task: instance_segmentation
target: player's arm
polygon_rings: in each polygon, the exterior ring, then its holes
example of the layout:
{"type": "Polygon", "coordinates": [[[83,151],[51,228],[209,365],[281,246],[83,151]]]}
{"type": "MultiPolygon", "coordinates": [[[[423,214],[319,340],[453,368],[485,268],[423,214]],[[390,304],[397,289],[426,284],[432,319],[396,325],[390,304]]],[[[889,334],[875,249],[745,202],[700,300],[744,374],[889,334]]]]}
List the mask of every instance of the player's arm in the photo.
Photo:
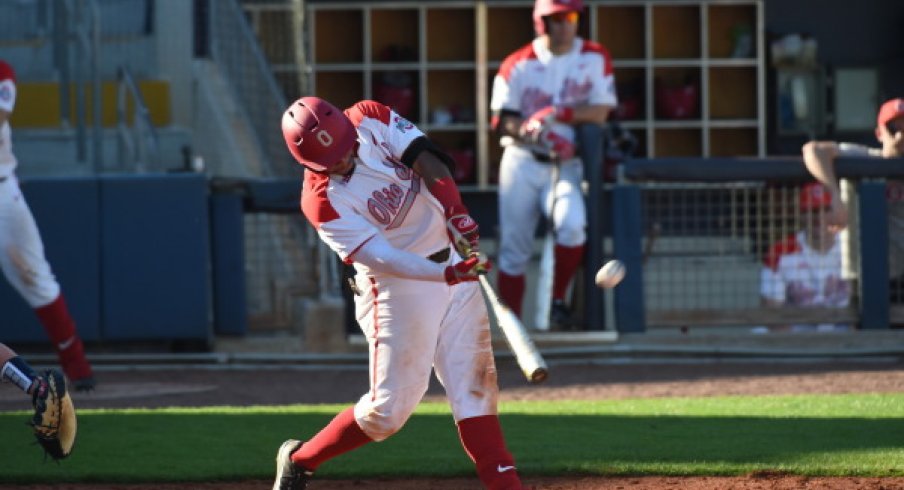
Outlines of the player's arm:
{"type": "Polygon", "coordinates": [[[451,172],[455,162],[444,152],[437,147],[427,137],[419,137],[412,142],[403,154],[402,163],[409,166],[423,179],[428,190],[437,200],[442,205],[447,222],[447,229],[451,241],[459,252],[465,254],[479,252],[479,231],[477,223],[470,215],[462,200],[460,193],[451,172]]]}
{"type": "Polygon", "coordinates": [[[8,65],[0,61],[0,93],[4,94],[0,98],[0,126],[8,121],[14,109],[16,98],[16,87],[11,70],[8,65]]]}
{"type": "Polygon", "coordinates": [[[835,159],[839,154],[839,148],[837,142],[827,141],[809,141],[802,148],[802,154],[805,166],[815,179],[827,187],[834,197],[840,196],[840,190],[835,174],[834,163],[835,159]]]}
{"type": "Polygon", "coordinates": [[[494,113],[493,118],[496,122],[495,128],[499,136],[509,136],[517,139],[521,137],[519,131],[524,121],[524,119],[518,111],[504,109],[494,113]]]}
{"type": "Polygon", "coordinates": [[[402,155],[402,163],[411,168],[421,177],[430,189],[435,183],[444,179],[452,179],[452,170],[454,166],[454,161],[425,136],[414,139],[402,155]]]}
{"type": "Polygon", "coordinates": [[[467,281],[476,281],[479,274],[487,271],[490,266],[487,261],[476,256],[447,267],[410,252],[393,247],[382,235],[377,234],[373,236],[358,248],[350,257],[353,261],[364,265],[376,272],[409,279],[442,282],[452,285],[467,281]]]}
{"type": "Polygon", "coordinates": [[[848,214],[847,209],[842,200],[840,187],[836,175],[834,161],[841,153],[838,143],[830,141],[810,141],[803,146],[802,151],[803,160],[807,169],[816,180],[825,185],[832,197],[831,211],[828,217],[828,223],[835,229],[842,228],[847,225],[848,214]]]}
{"type": "Polygon", "coordinates": [[[763,307],[779,307],[785,305],[785,284],[779,273],[767,264],[763,266],[761,271],[760,296],[760,302],[763,307]]]}

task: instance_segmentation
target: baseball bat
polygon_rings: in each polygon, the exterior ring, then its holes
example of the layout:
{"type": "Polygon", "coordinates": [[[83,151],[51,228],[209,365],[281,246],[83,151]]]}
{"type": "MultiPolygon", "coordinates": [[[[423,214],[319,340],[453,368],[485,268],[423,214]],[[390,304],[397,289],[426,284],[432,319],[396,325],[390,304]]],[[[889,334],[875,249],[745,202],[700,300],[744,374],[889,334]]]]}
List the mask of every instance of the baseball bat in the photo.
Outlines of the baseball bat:
{"type": "Polygon", "coordinates": [[[511,349],[519,366],[529,382],[534,383],[540,383],[546,380],[548,376],[548,367],[520,320],[508,307],[503,304],[489,282],[485,275],[479,275],[479,281],[482,289],[490,305],[491,310],[511,349]]]}
{"type": "Polygon", "coordinates": [[[544,240],[541,258],[539,266],[537,283],[535,319],[535,329],[547,332],[550,328],[550,314],[552,298],[555,264],[554,252],[555,248],[555,235],[554,214],[557,201],[556,189],[559,177],[559,163],[555,162],[551,171],[551,202],[544,240]]]}

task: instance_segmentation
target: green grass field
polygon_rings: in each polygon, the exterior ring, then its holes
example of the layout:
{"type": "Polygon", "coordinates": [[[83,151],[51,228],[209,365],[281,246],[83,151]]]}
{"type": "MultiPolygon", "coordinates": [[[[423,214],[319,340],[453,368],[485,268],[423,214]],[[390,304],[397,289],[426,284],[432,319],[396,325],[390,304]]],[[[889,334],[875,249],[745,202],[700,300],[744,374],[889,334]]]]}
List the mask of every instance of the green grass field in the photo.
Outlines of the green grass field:
{"type": "MultiPolygon", "coordinates": [[[[636,475],[737,475],[759,470],[774,470],[811,476],[904,476],[904,393],[891,394],[637,399],[608,401],[512,402],[502,404],[502,423],[521,472],[526,475],[627,474],[636,475]]],[[[272,476],[275,450],[285,438],[307,438],[345,406],[327,405],[297,405],[280,407],[216,407],[196,409],[124,410],[81,410],[79,438],[73,456],[59,465],[45,462],[24,423],[29,415],[25,411],[0,413],[1,454],[0,482],[13,483],[60,481],[131,482],[266,479],[272,476]]],[[[317,476],[327,478],[434,476],[472,476],[474,471],[460,446],[450,413],[445,404],[423,404],[402,431],[383,443],[371,444],[322,467],[317,476]]]]}

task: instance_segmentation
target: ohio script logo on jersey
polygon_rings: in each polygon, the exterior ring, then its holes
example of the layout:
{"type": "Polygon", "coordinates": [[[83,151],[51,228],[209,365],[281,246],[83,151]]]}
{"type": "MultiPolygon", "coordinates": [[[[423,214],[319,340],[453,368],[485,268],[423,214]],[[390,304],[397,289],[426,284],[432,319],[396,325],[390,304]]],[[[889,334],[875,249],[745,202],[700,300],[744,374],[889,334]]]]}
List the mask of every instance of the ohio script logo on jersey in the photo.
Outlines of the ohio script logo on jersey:
{"type": "Polygon", "coordinates": [[[420,187],[420,180],[414,176],[413,171],[400,163],[391,160],[382,162],[385,166],[393,168],[396,175],[402,182],[410,182],[410,186],[407,190],[397,183],[393,182],[379,190],[373,192],[367,202],[368,211],[377,223],[385,226],[387,230],[399,227],[410,211],[420,187]]]}
{"type": "Polygon", "coordinates": [[[10,101],[12,96],[12,92],[9,86],[3,85],[4,86],[0,86],[0,101],[6,102],[10,101]]]}
{"type": "Polygon", "coordinates": [[[393,121],[396,129],[403,133],[414,128],[414,125],[404,118],[400,116],[396,116],[393,121]]]}

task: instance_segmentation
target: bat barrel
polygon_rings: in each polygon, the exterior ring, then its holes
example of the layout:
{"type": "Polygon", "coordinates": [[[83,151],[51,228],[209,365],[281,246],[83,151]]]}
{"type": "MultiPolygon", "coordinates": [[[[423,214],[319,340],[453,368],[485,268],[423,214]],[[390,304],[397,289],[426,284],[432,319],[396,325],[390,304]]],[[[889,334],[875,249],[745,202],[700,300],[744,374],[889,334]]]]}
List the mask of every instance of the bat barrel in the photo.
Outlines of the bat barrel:
{"type": "Polygon", "coordinates": [[[520,320],[509,308],[502,304],[498,297],[485,276],[480,276],[479,280],[482,288],[488,299],[498,324],[504,335],[523,373],[531,383],[540,383],[548,378],[548,366],[537,349],[520,320]]]}

